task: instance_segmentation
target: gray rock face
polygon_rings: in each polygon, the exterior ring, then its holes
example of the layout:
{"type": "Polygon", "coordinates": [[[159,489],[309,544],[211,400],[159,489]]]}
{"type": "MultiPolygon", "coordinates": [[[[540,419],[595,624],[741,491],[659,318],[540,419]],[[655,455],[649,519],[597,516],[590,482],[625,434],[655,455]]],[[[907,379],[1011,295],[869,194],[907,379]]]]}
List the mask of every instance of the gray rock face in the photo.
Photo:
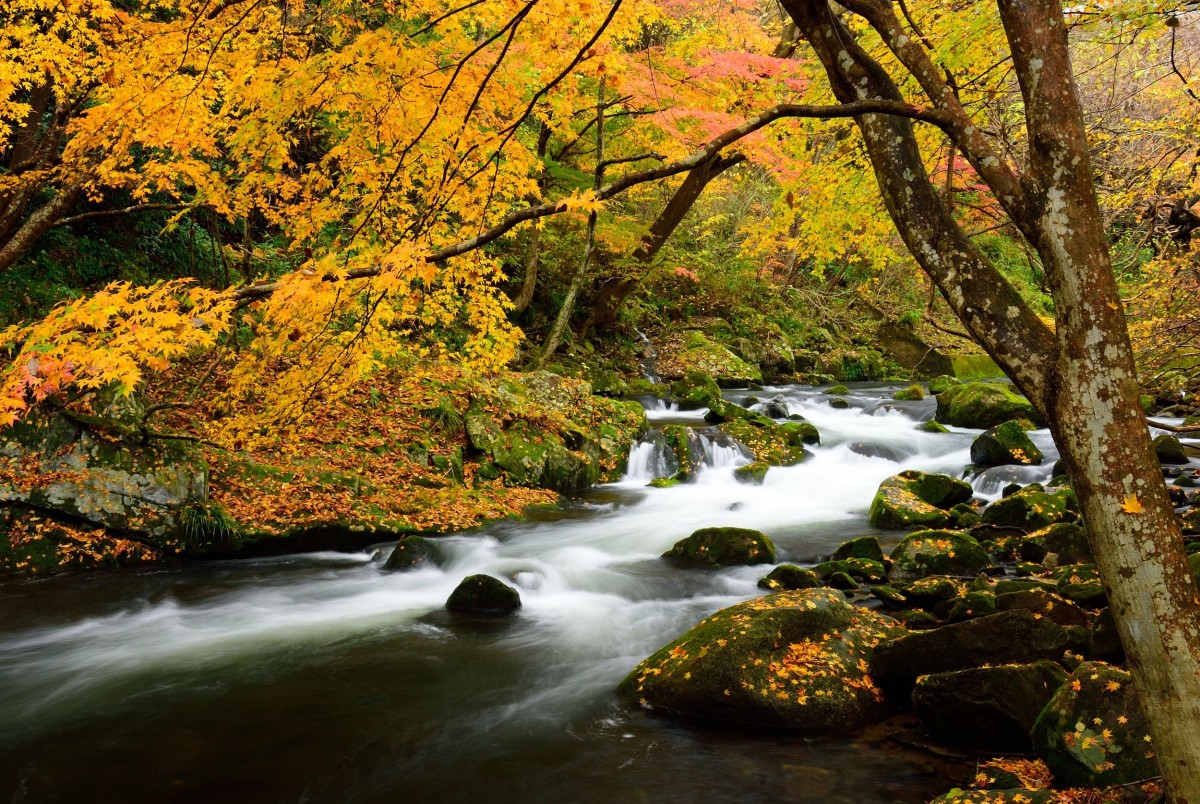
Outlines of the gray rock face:
{"type": "Polygon", "coordinates": [[[197,451],[185,442],[152,440],[146,445],[78,424],[57,413],[39,412],[0,434],[0,461],[23,468],[21,481],[0,484],[0,502],[18,503],[118,531],[163,536],[178,531],[182,512],[189,504],[203,504],[208,498],[208,467],[197,451]]]}

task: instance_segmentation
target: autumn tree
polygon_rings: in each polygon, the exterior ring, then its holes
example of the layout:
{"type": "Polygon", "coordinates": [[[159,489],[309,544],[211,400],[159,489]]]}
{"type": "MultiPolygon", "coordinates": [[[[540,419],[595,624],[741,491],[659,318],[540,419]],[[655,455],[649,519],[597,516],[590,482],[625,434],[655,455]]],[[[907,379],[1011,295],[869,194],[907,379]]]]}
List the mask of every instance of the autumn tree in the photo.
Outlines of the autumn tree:
{"type": "Polygon", "coordinates": [[[1045,415],[1072,477],[1114,615],[1147,711],[1151,714],[1156,752],[1173,802],[1200,801],[1200,737],[1193,726],[1200,721],[1200,602],[1184,556],[1179,528],[1148,437],[1130,345],[1097,200],[1085,124],[1073,77],[1063,10],[1057,0],[999,0],[995,7],[976,3],[968,10],[976,26],[1001,32],[1019,84],[1028,143],[1024,170],[1018,174],[961,102],[912,18],[903,21],[888,0],[844,0],[845,15],[826,0],[784,0],[783,4],[817,57],[839,103],[905,99],[902,87],[937,113],[936,125],[950,137],[1042,260],[1055,304],[1054,328],[1044,325],[959,228],[927,174],[911,120],[896,115],[862,114],[855,118],[886,205],[909,250],[944,293],[965,326],[1045,415]],[[870,36],[882,46],[871,54],[870,36]]]}

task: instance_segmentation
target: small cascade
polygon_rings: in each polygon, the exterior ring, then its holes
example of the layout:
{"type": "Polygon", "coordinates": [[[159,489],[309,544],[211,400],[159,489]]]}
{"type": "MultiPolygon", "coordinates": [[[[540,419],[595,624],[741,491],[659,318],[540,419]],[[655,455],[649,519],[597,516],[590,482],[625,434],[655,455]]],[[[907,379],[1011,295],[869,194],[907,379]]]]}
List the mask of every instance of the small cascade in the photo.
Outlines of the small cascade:
{"type": "Polygon", "coordinates": [[[719,469],[742,466],[753,460],[752,454],[746,447],[734,438],[715,428],[694,429],[688,436],[694,437],[693,447],[702,457],[702,463],[705,469],[719,469]]]}
{"type": "Polygon", "coordinates": [[[678,460],[659,430],[650,430],[635,444],[629,456],[627,470],[622,481],[641,481],[648,482],[658,478],[669,477],[679,470],[678,460]]]}
{"type": "Polygon", "coordinates": [[[659,383],[659,378],[655,371],[657,358],[657,353],[652,343],[645,334],[635,328],[635,332],[637,336],[644,344],[643,356],[639,363],[644,377],[649,381],[655,383],[659,383]]]}

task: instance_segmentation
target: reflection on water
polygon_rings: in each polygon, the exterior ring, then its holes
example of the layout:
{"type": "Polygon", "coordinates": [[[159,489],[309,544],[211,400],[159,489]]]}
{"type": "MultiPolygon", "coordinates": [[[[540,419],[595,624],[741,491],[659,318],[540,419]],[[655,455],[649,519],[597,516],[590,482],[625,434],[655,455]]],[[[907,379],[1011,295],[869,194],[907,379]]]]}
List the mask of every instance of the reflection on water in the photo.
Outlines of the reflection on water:
{"type": "MultiPolygon", "coordinates": [[[[640,659],[718,608],[755,596],[764,568],[732,568],[714,572],[680,569],[657,558],[676,541],[702,526],[729,525],[762,529],[772,536],[784,561],[814,561],[848,538],[867,532],[865,511],[880,481],[902,468],[959,473],[969,461],[970,431],[933,435],[913,428],[931,415],[933,402],[890,403],[890,388],[854,388],[848,409],[836,410],[810,388],[770,389],[821,430],[823,444],[800,466],[771,469],[761,487],[735,483],[732,469],[748,460],[741,448],[701,431],[708,465],[694,482],[667,489],[646,489],[647,479],[674,471],[651,437],[636,453],[630,476],[576,501],[555,518],[501,525],[439,541],[447,558],[442,567],[387,574],[368,555],[320,554],[0,585],[0,795],[12,801],[502,801],[774,801],[873,802],[920,801],[950,784],[928,757],[850,740],[812,740],[667,721],[619,704],[611,690],[640,659]],[[441,606],[462,577],[484,571],[517,585],[525,604],[516,618],[498,623],[450,618],[441,606]]],[[[1030,470],[1021,482],[1046,479],[1055,454],[1049,444],[1046,467],[1030,470]]],[[[1000,482],[984,476],[979,490],[998,497],[1000,482]]]]}

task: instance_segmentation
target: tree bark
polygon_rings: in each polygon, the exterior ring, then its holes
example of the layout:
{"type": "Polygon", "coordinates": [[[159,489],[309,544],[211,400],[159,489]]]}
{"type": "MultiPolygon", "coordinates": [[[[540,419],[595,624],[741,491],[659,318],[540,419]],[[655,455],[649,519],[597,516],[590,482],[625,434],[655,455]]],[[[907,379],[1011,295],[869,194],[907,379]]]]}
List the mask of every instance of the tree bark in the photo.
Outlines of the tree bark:
{"type": "MultiPolygon", "coordinates": [[[[514,301],[513,315],[520,315],[529,307],[532,302],[536,288],[540,255],[540,226],[535,225],[531,228],[526,246],[524,265],[525,272],[521,287],[514,301]]],[[[540,125],[536,152],[540,162],[545,159],[551,134],[550,127],[544,124],[540,125]]],[[[539,197],[531,201],[538,204],[545,196],[548,185],[548,179],[544,171],[538,181],[539,197]]]]}
{"type": "MultiPolygon", "coordinates": [[[[744,155],[736,153],[726,157],[718,155],[690,171],[651,225],[649,230],[631,256],[634,264],[647,269],[711,181],[729,168],[744,161],[744,155]]],[[[621,306],[640,284],[642,276],[628,276],[609,277],[605,283],[582,330],[585,335],[594,328],[608,329],[615,323],[621,306]]]]}
{"type": "MultiPolygon", "coordinates": [[[[1182,548],[1180,532],[1148,437],[1123,313],[1112,273],[1096,196],[1082,114],[1070,66],[1062,9],[1058,0],[998,0],[1024,99],[1030,142],[1029,169],[1020,177],[992,151],[918,41],[904,32],[886,0],[841,0],[841,5],[865,19],[921,87],[929,104],[948,116],[953,140],[1042,259],[1056,306],[1056,330],[1047,329],[962,233],[927,175],[909,120],[869,113],[856,117],[887,208],[908,248],[941,290],[966,327],[1045,415],[1069,469],[1130,667],[1151,720],[1155,751],[1173,803],[1200,802],[1200,606],[1182,548]]],[[[826,0],[785,0],[783,4],[817,54],[839,100],[846,103],[868,98],[902,100],[894,79],[860,46],[826,0]]]]}

